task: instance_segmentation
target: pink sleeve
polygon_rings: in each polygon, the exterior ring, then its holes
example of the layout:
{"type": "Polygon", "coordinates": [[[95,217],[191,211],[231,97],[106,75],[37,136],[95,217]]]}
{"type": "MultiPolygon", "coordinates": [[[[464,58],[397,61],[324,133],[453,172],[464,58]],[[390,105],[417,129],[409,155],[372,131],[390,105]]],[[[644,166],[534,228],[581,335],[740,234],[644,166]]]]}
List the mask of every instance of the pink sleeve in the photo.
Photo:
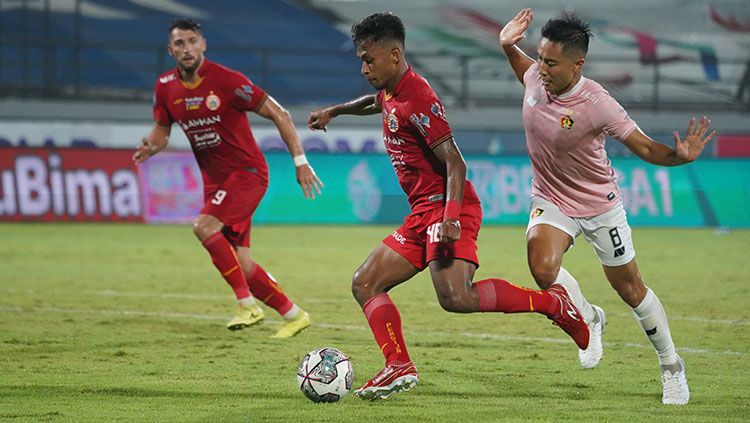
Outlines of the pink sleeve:
{"type": "Polygon", "coordinates": [[[154,90],[153,107],[152,109],[154,121],[163,126],[171,126],[173,120],[166,106],[166,101],[164,89],[165,85],[157,80],[154,90]]]}
{"type": "Polygon", "coordinates": [[[526,87],[531,77],[532,78],[538,76],[538,63],[534,62],[526,71],[523,76],[523,85],[526,87]]]}
{"type": "Polygon", "coordinates": [[[600,128],[609,135],[619,141],[626,139],[637,126],[636,122],[630,118],[627,112],[615,99],[608,95],[602,97],[602,101],[594,108],[594,112],[592,116],[593,123],[595,128],[600,128]]]}
{"type": "Polygon", "coordinates": [[[246,77],[239,73],[232,73],[226,82],[225,88],[231,99],[232,105],[238,109],[249,111],[256,111],[267,97],[267,93],[260,87],[254,84],[246,77]]]}

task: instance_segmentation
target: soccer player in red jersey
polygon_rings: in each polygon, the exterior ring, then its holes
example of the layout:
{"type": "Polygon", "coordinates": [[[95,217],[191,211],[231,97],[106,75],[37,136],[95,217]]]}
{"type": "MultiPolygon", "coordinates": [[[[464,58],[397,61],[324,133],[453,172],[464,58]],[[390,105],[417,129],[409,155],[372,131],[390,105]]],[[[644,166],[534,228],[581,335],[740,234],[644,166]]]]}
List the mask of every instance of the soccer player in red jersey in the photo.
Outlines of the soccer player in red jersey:
{"type": "Polygon", "coordinates": [[[398,310],[387,292],[428,267],[440,304],[445,310],[459,313],[482,312],[537,312],[545,315],[569,334],[580,348],[586,348],[589,336],[587,325],[563,287],[542,291],[527,289],[496,278],[471,283],[478,263],[476,242],[482,215],[480,202],[472,184],[466,180],[466,165],[456,144],[442,104],[426,80],[408,66],[404,54],[405,29],[399,18],[391,13],[377,13],[352,26],[352,38],[362,64],[361,73],[378,92],[312,112],[307,122],[311,130],[324,129],[331,120],[341,114],[366,115],[382,113],[384,142],[400,184],[407,195],[411,209],[402,226],[384,239],[356,271],[353,277],[352,290],[385,357],[385,368],[354,393],[361,398],[375,400],[412,388],[418,381],[418,372],[407,351],[398,310]]]}
{"type": "Polygon", "coordinates": [[[296,168],[296,177],[306,197],[313,199],[323,185],[308,163],[289,113],[272,97],[240,73],[205,59],[206,43],[199,24],[193,20],[174,20],[169,29],[168,53],[175,59],[177,67],[161,75],[156,82],[153,111],[155,125],[133,155],[133,160],[140,164],[166,147],[172,124],[176,122],[186,134],[202,173],[204,188],[204,206],[194,223],[193,231],[210,255],[215,266],[233,290],[238,301],[239,312],[226,326],[231,330],[241,329],[261,322],[265,315],[253,297],[257,297],[284,317],[285,321],[273,338],[288,338],[310,326],[310,316],[286,296],[273,277],[250,257],[251,218],[267,189],[269,181],[267,163],[251,132],[245,111],[251,111],[274,122],[291,154],[296,168]]]}

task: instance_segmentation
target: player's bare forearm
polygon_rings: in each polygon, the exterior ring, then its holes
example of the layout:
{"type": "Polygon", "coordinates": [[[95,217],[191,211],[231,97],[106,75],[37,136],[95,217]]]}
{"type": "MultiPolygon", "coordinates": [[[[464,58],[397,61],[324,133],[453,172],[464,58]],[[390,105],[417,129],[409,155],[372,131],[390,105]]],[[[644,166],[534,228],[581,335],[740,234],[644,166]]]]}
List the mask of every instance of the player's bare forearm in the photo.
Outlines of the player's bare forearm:
{"type": "Polygon", "coordinates": [[[433,149],[437,157],[446,164],[447,181],[446,184],[446,201],[456,201],[461,202],[466,181],[466,164],[452,137],[433,149]]]}
{"type": "Polygon", "coordinates": [[[346,114],[351,115],[369,115],[378,113],[382,110],[376,105],[375,96],[374,94],[370,94],[352,100],[347,102],[332,106],[327,108],[328,112],[333,117],[346,114]]]}
{"type": "Polygon", "coordinates": [[[518,14],[505,25],[500,32],[499,37],[499,42],[518,80],[523,84],[523,76],[528,68],[534,63],[534,60],[524,53],[516,44],[526,37],[525,33],[529,27],[533,19],[534,12],[530,7],[519,10],[518,14]]]}
{"type": "Polygon", "coordinates": [[[673,133],[675,141],[675,148],[656,142],[637,128],[622,143],[643,160],[652,164],[664,166],[676,166],[691,162],[698,158],[707,144],[715,134],[715,130],[707,135],[710,123],[709,119],[704,116],[697,124],[694,118],[690,120],[685,138],[681,138],[677,130],[673,133]]]}
{"type": "Polygon", "coordinates": [[[523,79],[524,75],[528,69],[535,61],[527,55],[516,45],[512,45],[510,46],[502,46],[503,50],[514,73],[518,80],[523,84],[523,79]]]}
{"type": "Polygon", "coordinates": [[[140,141],[142,142],[137,148],[132,158],[134,162],[138,164],[142,163],[168,146],[168,140],[170,133],[170,127],[156,123],[150,133],[140,141]]]}

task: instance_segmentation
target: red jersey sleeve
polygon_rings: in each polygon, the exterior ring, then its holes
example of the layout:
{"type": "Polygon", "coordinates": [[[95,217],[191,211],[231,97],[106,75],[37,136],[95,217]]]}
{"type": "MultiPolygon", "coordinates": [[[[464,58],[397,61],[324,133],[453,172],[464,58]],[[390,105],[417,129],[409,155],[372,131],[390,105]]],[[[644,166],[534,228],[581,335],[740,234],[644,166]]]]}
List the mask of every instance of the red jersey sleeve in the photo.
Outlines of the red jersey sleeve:
{"type": "Polygon", "coordinates": [[[254,84],[246,77],[239,73],[235,72],[227,79],[225,88],[230,96],[232,105],[238,109],[249,111],[255,111],[259,109],[267,97],[267,93],[260,87],[254,84]]]}
{"type": "Polygon", "coordinates": [[[447,120],[444,107],[433,91],[429,95],[425,95],[422,101],[416,104],[408,117],[409,123],[415,131],[417,135],[422,137],[427,145],[432,149],[452,137],[452,130],[447,120]]]}
{"type": "Polygon", "coordinates": [[[154,91],[153,106],[153,115],[154,121],[163,126],[170,126],[174,122],[167,108],[166,95],[166,84],[158,80],[157,81],[154,91]]]}

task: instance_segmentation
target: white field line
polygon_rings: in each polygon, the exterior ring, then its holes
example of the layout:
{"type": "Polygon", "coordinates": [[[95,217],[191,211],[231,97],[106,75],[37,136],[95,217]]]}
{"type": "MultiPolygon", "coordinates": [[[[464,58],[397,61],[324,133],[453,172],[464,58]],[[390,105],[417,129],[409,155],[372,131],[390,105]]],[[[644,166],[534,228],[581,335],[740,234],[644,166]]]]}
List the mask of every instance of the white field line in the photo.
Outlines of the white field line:
{"type": "MultiPolygon", "coordinates": [[[[132,310],[85,309],[48,307],[25,307],[0,305],[0,312],[19,313],[37,312],[50,313],[85,314],[113,316],[142,317],[170,318],[208,320],[226,320],[225,316],[189,313],[165,312],[152,312],[132,310]]],[[[448,335],[472,338],[489,339],[503,341],[543,342],[547,343],[566,344],[570,343],[569,339],[558,338],[536,337],[517,336],[470,332],[451,333],[445,332],[420,332],[420,334],[430,337],[436,337],[448,335]]],[[[713,355],[722,355],[745,356],[745,352],[726,350],[721,351],[712,349],[689,347],[679,347],[675,349],[681,353],[713,355]]],[[[361,325],[345,325],[314,322],[314,326],[329,329],[367,331],[368,327],[361,325]]],[[[626,347],[651,350],[652,346],[638,343],[627,343],[621,344],[613,342],[604,342],[605,346],[611,347],[622,345],[626,347]]],[[[272,324],[281,323],[280,320],[265,319],[272,324]]]]}
{"type": "MultiPolygon", "coordinates": [[[[194,294],[151,292],[125,291],[108,290],[81,290],[74,293],[79,294],[109,297],[154,298],[196,300],[230,301],[235,298],[230,295],[204,294],[194,294]]],[[[669,321],[687,321],[710,324],[737,325],[750,325],[750,320],[740,319],[711,319],[698,316],[676,316],[671,314],[667,316],[669,321]]],[[[5,289],[4,292],[10,293],[32,295],[43,295],[46,297],[54,297],[56,293],[63,295],[70,294],[70,291],[52,290],[39,291],[31,289],[20,290],[16,289],[5,289]]],[[[344,304],[353,303],[354,300],[329,299],[316,297],[307,297],[302,299],[301,304],[309,303],[330,304],[344,304]]],[[[628,319],[632,318],[632,313],[625,313],[607,312],[608,316],[622,317],[628,319]]],[[[439,307],[438,303],[434,303],[435,307],[439,307]]]]}

